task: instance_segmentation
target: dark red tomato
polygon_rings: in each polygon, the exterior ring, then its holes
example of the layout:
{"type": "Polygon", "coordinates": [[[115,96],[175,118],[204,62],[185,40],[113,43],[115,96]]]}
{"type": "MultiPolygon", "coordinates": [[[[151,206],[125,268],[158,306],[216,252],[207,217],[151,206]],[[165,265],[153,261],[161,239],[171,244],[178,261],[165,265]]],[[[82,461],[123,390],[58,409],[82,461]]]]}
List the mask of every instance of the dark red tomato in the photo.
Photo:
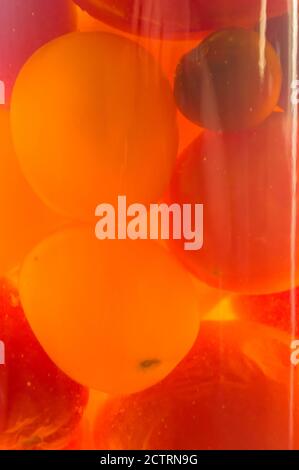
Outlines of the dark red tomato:
{"type": "Polygon", "coordinates": [[[275,327],[297,336],[299,333],[299,289],[296,289],[280,293],[258,296],[236,296],[232,298],[233,307],[239,318],[258,322],[275,327]]]}
{"type": "Polygon", "coordinates": [[[188,119],[202,127],[217,130],[233,130],[244,129],[258,125],[272,113],[278,101],[281,88],[281,66],[277,55],[268,41],[264,46],[262,60],[261,56],[261,37],[257,32],[240,29],[227,29],[211,34],[195,48],[183,56],[177,68],[174,87],[174,92],[178,108],[188,119]]]}
{"type": "Polygon", "coordinates": [[[67,446],[74,432],[76,432],[88,398],[88,393],[86,389],[74,382],[58,369],[47,356],[35,338],[26,320],[19,302],[18,293],[7,280],[0,279],[0,338],[5,346],[5,364],[0,366],[0,449],[61,449],[67,446]]]}
{"type": "MultiPolygon", "coordinates": [[[[299,263],[298,228],[294,232],[295,223],[298,215],[294,187],[296,176],[292,155],[291,136],[292,127],[285,117],[283,113],[275,113],[259,127],[239,133],[217,133],[206,131],[188,147],[179,160],[172,183],[171,198],[174,203],[204,204],[204,240],[202,250],[188,251],[184,249],[185,239],[172,241],[171,246],[186,266],[201,280],[213,286],[234,292],[253,294],[263,294],[289,290],[292,263],[299,263]]],[[[297,283],[299,280],[299,273],[297,269],[297,283]]]]}
{"type": "MultiPolygon", "coordinates": [[[[187,36],[201,31],[233,26],[252,26],[259,20],[261,12],[261,0],[153,0],[74,0],[78,5],[93,16],[117,28],[137,34],[149,36],[157,36],[163,38],[174,38],[187,36]]],[[[288,4],[287,0],[271,0],[267,5],[267,14],[272,17],[287,12],[288,4]]]]}
{"type": "Polygon", "coordinates": [[[259,329],[254,324],[232,321],[216,322],[203,322],[197,342],[193,349],[175,370],[159,384],[143,392],[129,396],[111,399],[101,408],[97,418],[94,431],[96,447],[104,450],[155,449],[182,450],[241,449],[286,449],[290,447],[299,448],[298,426],[294,441],[290,440],[289,418],[298,425],[299,412],[295,405],[291,416],[289,410],[289,380],[290,366],[288,342],[284,345],[264,327],[259,329]],[[280,370],[280,380],[277,381],[264,374],[271,363],[272,373],[276,367],[280,370]]]}

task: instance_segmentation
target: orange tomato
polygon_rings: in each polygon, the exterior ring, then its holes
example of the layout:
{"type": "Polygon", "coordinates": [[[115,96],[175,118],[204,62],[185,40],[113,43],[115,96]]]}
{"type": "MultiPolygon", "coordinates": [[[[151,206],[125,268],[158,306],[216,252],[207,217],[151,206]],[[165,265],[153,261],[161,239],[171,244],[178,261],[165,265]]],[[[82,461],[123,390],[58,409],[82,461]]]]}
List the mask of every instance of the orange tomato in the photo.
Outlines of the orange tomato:
{"type": "Polygon", "coordinates": [[[29,322],[37,337],[54,362],[66,373],[79,382],[101,391],[110,393],[138,391],[152,385],[166,376],[189,351],[198,333],[200,314],[190,278],[168,251],[153,241],[141,240],[96,240],[93,229],[78,227],[55,234],[37,246],[25,260],[20,275],[20,292],[22,303],[29,322]]]}
{"type": "Polygon", "coordinates": [[[38,195],[51,207],[63,214],[80,219],[93,219],[96,206],[101,202],[115,202],[117,195],[126,195],[131,202],[148,203],[161,197],[170,180],[177,151],[177,131],[175,107],[171,89],[159,66],[148,52],[130,40],[108,33],[93,32],[89,33],[73,33],[52,41],[37,51],[24,66],[16,82],[12,99],[12,128],[15,147],[24,174],[38,195]]]}

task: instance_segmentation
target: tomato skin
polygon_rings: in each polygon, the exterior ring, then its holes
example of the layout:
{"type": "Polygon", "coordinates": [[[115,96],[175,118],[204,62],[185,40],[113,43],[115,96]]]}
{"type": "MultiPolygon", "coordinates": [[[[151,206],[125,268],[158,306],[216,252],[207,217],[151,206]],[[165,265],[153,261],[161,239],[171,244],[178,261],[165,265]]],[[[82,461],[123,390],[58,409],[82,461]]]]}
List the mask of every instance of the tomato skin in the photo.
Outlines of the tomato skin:
{"type": "MultiPolygon", "coordinates": [[[[98,449],[128,450],[135,449],[150,450],[163,449],[174,450],[283,449],[289,447],[289,414],[288,379],[290,370],[288,341],[284,344],[265,327],[259,328],[254,324],[231,321],[225,322],[203,322],[197,342],[191,352],[170,375],[159,384],[144,392],[128,396],[112,398],[100,409],[95,425],[94,433],[96,445],[98,449]],[[272,380],[264,372],[269,364],[279,369],[281,382],[272,380]],[[260,346],[265,346],[265,351],[259,351],[260,346]]],[[[294,448],[299,448],[298,432],[294,441],[294,448]]],[[[294,411],[295,423],[298,423],[298,407],[294,411]]]]}
{"type": "Polygon", "coordinates": [[[0,403],[1,407],[0,422],[0,449],[6,450],[35,449],[63,449],[72,438],[73,433],[76,432],[88,399],[88,390],[74,382],[56,367],[48,357],[34,336],[27,322],[20,304],[17,290],[6,279],[0,278],[0,336],[5,345],[5,364],[0,366],[0,403]]]}
{"type": "Polygon", "coordinates": [[[274,294],[255,296],[232,296],[232,304],[235,312],[238,316],[241,319],[259,322],[274,327],[292,334],[299,335],[299,307],[298,303],[299,297],[299,288],[296,289],[274,294]]]}
{"type": "MultiPolygon", "coordinates": [[[[204,30],[217,29],[230,26],[253,26],[259,19],[261,7],[260,0],[214,0],[210,2],[203,0],[187,0],[183,2],[179,0],[144,0],[140,2],[133,0],[91,0],[74,0],[81,8],[100,20],[120,29],[140,35],[174,39],[189,36],[204,30]]],[[[267,12],[269,16],[279,15],[287,11],[287,0],[273,0],[267,4],[267,12]]]]}
{"type": "MultiPolygon", "coordinates": [[[[185,240],[172,240],[170,244],[173,250],[189,270],[201,280],[215,287],[244,294],[264,294],[283,291],[289,288],[291,265],[291,232],[294,204],[292,194],[294,169],[292,160],[291,139],[291,126],[283,113],[275,113],[262,125],[251,130],[237,133],[215,133],[206,131],[185,150],[179,159],[173,179],[171,193],[172,202],[204,205],[204,220],[203,224],[204,238],[203,249],[196,251],[185,251],[184,246],[185,240]]],[[[294,257],[295,262],[299,261],[299,251],[295,250],[294,257]]]]}

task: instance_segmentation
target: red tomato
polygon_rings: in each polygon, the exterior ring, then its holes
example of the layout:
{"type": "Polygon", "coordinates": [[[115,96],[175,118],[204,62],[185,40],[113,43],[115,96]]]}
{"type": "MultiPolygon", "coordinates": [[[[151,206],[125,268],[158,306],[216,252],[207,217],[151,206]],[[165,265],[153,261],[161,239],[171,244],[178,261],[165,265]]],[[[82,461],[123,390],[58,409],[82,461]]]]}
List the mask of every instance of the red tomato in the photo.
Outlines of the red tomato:
{"type": "MultiPolygon", "coordinates": [[[[199,138],[190,145],[179,160],[175,173],[172,186],[172,202],[195,204],[199,203],[204,205],[204,241],[202,250],[192,251],[184,251],[185,240],[173,241],[172,245],[174,250],[188,268],[200,279],[213,286],[234,292],[253,294],[264,294],[287,290],[290,282],[291,262],[299,262],[298,235],[295,250],[292,244],[294,221],[297,215],[294,211],[296,202],[293,198],[294,163],[292,159],[291,134],[292,129],[283,113],[275,113],[259,127],[239,133],[215,133],[208,131],[203,132],[199,138]]],[[[299,281],[299,271],[295,280],[299,281]]]]}
{"type": "Polygon", "coordinates": [[[234,449],[285,449],[289,447],[299,448],[298,427],[293,442],[290,438],[289,429],[289,419],[293,416],[294,422],[298,425],[299,409],[295,405],[291,416],[289,406],[289,387],[288,382],[290,367],[288,341],[284,345],[265,327],[258,329],[256,325],[244,322],[230,321],[226,322],[203,322],[197,343],[191,352],[171,374],[159,384],[143,392],[133,395],[111,399],[101,408],[97,418],[94,431],[96,446],[101,449],[109,450],[150,449],[187,450],[234,449]],[[272,369],[280,368],[280,381],[274,381],[264,373],[270,362],[272,369]]]}
{"type": "Polygon", "coordinates": [[[281,293],[256,296],[236,296],[232,298],[232,303],[236,314],[242,319],[257,321],[280,329],[286,331],[291,334],[299,335],[299,288],[281,293]]]}
{"type": "MultiPolygon", "coordinates": [[[[258,21],[261,11],[261,0],[215,0],[211,1],[203,0],[144,0],[140,1],[134,0],[92,0],[74,0],[80,7],[100,20],[120,29],[147,36],[170,37],[175,38],[185,36],[204,30],[215,29],[232,26],[252,26],[258,21]]],[[[288,0],[272,0],[267,3],[267,14],[274,17],[287,11],[288,0]]]]}
{"type": "Polygon", "coordinates": [[[4,279],[0,279],[0,338],[5,346],[5,365],[0,365],[0,449],[61,449],[67,446],[78,426],[89,394],[86,389],[74,382],[58,369],[45,353],[35,338],[26,320],[22,309],[19,303],[18,292],[4,279]]]}

